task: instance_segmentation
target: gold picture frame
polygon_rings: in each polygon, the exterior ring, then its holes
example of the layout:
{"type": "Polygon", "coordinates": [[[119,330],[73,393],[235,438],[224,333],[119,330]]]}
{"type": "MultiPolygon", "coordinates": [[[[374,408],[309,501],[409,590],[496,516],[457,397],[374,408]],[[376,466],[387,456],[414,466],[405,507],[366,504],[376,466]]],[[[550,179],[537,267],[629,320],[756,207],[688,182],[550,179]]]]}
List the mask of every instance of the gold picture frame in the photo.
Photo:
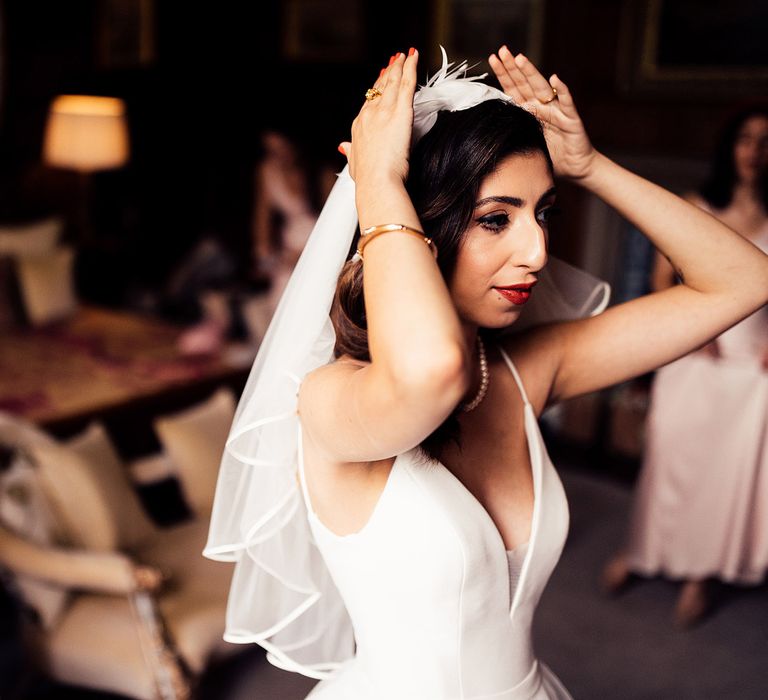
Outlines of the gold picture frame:
{"type": "Polygon", "coordinates": [[[97,44],[99,66],[104,69],[121,69],[142,67],[153,63],[155,59],[155,13],[154,0],[104,0],[99,4],[97,44]]]}
{"type": "Polygon", "coordinates": [[[285,59],[298,62],[348,62],[362,60],[364,54],[365,20],[362,0],[283,0],[283,23],[282,52],[285,59]]]}
{"type": "Polygon", "coordinates": [[[756,97],[768,93],[768,43],[764,38],[768,8],[762,0],[730,0],[727,7],[693,0],[623,0],[618,77],[620,91],[629,96],[675,96],[681,99],[756,97]]]}
{"type": "Polygon", "coordinates": [[[487,60],[489,54],[505,43],[515,53],[522,52],[535,63],[540,63],[542,54],[545,8],[545,0],[433,0],[433,34],[431,43],[435,48],[430,58],[434,66],[439,66],[442,61],[438,46],[444,46],[450,61],[468,61],[469,65],[480,64],[485,70],[489,70],[487,60]]]}

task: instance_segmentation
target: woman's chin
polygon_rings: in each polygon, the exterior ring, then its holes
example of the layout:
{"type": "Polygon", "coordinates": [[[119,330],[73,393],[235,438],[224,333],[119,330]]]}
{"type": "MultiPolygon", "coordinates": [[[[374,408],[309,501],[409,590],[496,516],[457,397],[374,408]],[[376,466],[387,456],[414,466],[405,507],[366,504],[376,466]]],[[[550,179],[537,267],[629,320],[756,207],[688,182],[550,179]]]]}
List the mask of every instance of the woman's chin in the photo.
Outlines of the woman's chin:
{"type": "Polygon", "coordinates": [[[525,305],[516,305],[505,301],[501,304],[499,299],[476,299],[470,302],[456,304],[456,309],[462,322],[482,328],[491,329],[501,329],[516,323],[523,311],[525,305]]]}
{"type": "Polygon", "coordinates": [[[759,179],[761,175],[761,170],[745,165],[737,168],[737,176],[740,183],[745,186],[753,186],[759,179]]]}
{"type": "Polygon", "coordinates": [[[486,314],[481,318],[473,319],[473,323],[475,323],[480,327],[488,329],[501,329],[509,326],[515,323],[521,315],[522,309],[514,308],[507,311],[486,314]]]}

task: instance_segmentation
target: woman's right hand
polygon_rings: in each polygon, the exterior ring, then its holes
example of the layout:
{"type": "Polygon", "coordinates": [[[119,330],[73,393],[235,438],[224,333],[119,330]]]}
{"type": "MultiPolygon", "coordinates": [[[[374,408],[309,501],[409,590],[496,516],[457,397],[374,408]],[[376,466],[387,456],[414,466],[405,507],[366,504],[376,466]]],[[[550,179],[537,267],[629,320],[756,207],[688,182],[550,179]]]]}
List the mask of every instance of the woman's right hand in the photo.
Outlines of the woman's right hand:
{"type": "Polygon", "coordinates": [[[395,179],[404,183],[408,175],[408,160],[413,122],[413,99],[416,87],[418,53],[412,48],[407,55],[399,52],[372,86],[382,92],[381,96],[365,102],[352,125],[352,141],[340,143],[340,149],[348,157],[350,174],[357,184],[395,179]]]}

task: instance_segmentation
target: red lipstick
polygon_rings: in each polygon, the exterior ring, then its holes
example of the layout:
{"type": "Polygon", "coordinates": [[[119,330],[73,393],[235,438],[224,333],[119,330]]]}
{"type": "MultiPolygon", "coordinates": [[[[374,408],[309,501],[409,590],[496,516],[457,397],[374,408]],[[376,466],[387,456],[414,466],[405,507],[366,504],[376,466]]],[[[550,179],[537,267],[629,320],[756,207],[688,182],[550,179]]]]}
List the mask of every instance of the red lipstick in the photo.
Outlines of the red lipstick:
{"type": "Polygon", "coordinates": [[[514,285],[495,288],[504,298],[516,305],[522,305],[526,303],[530,297],[532,288],[537,282],[533,282],[531,283],[514,285]]]}

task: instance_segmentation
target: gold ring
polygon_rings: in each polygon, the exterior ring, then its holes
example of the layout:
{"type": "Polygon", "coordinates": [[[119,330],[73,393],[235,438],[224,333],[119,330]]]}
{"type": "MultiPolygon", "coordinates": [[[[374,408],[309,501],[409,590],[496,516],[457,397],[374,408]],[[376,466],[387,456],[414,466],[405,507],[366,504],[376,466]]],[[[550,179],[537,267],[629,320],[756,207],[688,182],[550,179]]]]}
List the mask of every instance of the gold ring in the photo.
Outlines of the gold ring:
{"type": "Polygon", "coordinates": [[[382,96],[383,93],[376,87],[372,87],[367,90],[365,94],[365,99],[368,101],[372,101],[378,97],[382,96]]]}
{"type": "Polygon", "coordinates": [[[548,104],[554,100],[558,97],[556,88],[552,87],[551,86],[552,92],[552,96],[547,100],[546,101],[542,100],[540,101],[544,104],[548,104]]]}

